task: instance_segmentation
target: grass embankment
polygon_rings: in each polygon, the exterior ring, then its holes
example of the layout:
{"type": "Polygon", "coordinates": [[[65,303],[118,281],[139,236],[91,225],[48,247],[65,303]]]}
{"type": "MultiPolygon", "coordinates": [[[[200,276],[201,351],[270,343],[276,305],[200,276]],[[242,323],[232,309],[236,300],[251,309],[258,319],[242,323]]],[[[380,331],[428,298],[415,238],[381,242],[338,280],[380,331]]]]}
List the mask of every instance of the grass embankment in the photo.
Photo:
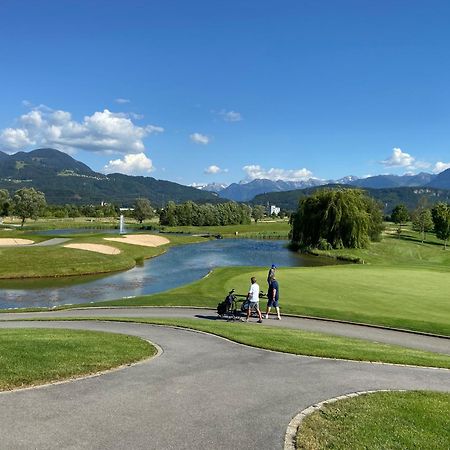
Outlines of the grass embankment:
{"type": "MultiPolygon", "coordinates": [[[[159,247],[147,247],[103,240],[104,237],[111,237],[111,234],[80,234],[78,235],[66,235],[71,238],[67,243],[77,243],[100,244],[117,248],[122,253],[115,255],[107,255],[89,251],[66,248],[62,244],[45,247],[8,247],[0,248],[0,279],[56,277],[105,273],[129,269],[149,258],[156,256],[166,251],[169,246],[197,242],[203,239],[189,236],[169,236],[170,243],[159,247]]],[[[14,237],[27,237],[36,241],[42,239],[42,237],[21,233],[14,233],[14,237]]],[[[5,237],[12,237],[6,234],[5,237]]]]}
{"type": "Polygon", "coordinates": [[[271,239],[287,239],[290,228],[289,220],[278,220],[253,222],[247,225],[208,226],[202,227],[187,226],[167,227],[161,227],[161,230],[170,233],[205,234],[217,235],[219,234],[227,238],[248,238],[271,239]]]}
{"type": "Polygon", "coordinates": [[[201,321],[193,319],[139,318],[83,317],[77,318],[63,318],[53,319],[59,321],[90,320],[115,321],[152,324],[181,327],[205,332],[226,338],[236,342],[254,347],[299,355],[344,359],[348,360],[378,362],[433,367],[450,368],[450,356],[446,355],[406,348],[399,346],[372,342],[361,339],[356,339],[294,329],[280,328],[238,322],[234,323],[221,321],[201,321]]]}
{"type": "Polygon", "coordinates": [[[297,438],[297,448],[305,450],[334,449],[339,450],[366,449],[380,450],[385,449],[412,450],[418,449],[439,450],[448,449],[450,440],[450,429],[448,421],[450,416],[450,394],[446,393],[426,392],[382,392],[369,394],[328,404],[305,419],[300,428],[297,438]]]}
{"type": "Polygon", "coordinates": [[[156,349],[147,342],[135,337],[110,333],[74,330],[50,329],[1,329],[0,334],[0,390],[5,390],[47,383],[102,371],[128,363],[135,362],[156,354],[156,349]]]}

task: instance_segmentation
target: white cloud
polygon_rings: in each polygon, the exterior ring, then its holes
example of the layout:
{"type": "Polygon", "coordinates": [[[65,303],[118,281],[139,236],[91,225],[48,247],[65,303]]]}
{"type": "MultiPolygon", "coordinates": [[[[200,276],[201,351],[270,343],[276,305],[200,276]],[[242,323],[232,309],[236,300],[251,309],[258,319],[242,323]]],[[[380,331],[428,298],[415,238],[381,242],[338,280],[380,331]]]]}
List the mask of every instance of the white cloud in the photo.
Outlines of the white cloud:
{"type": "Polygon", "coordinates": [[[210,138],[207,136],[196,132],[196,133],[191,134],[190,137],[191,141],[197,144],[207,145],[210,142],[210,138]]]}
{"type": "Polygon", "coordinates": [[[431,167],[430,163],[423,161],[419,161],[408,153],[404,152],[399,148],[393,148],[391,156],[387,159],[380,162],[386,167],[402,167],[411,170],[423,169],[427,169],[431,167]]]}
{"type": "Polygon", "coordinates": [[[17,120],[17,126],[13,128],[7,128],[0,131],[0,146],[7,151],[15,151],[33,146],[41,146],[54,147],[68,153],[73,153],[78,149],[87,151],[111,153],[141,153],[145,151],[143,139],[151,134],[163,132],[164,128],[152,125],[140,126],[133,123],[132,117],[125,113],[115,113],[108,110],[98,111],[89,116],[85,116],[81,122],[73,120],[70,112],[50,109],[43,104],[32,109],[17,120]]]}
{"type": "Polygon", "coordinates": [[[433,173],[439,174],[445,170],[450,168],[450,162],[448,163],[440,162],[436,162],[436,163],[433,168],[433,173]]]}
{"type": "Polygon", "coordinates": [[[231,122],[235,122],[242,121],[243,119],[241,113],[235,111],[229,110],[231,111],[221,110],[219,113],[223,118],[224,121],[231,122]]]}
{"type": "Polygon", "coordinates": [[[117,173],[117,172],[129,175],[141,175],[150,173],[154,170],[152,162],[143,152],[138,154],[133,154],[125,155],[123,159],[110,160],[108,164],[104,166],[103,171],[106,173],[117,173]]]}
{"type": "Polygon", "coordinates": [[[125,98],[116,98],[115,101],[116,103],[121,104],[125,104],[130,103],[130,100],[125,98]]]}
{"type": "Polygon", "coordinates": [[[256,179],[269,179],[275,181],[279,180],[288,181],[301,181],[306,180],[312,177],[312,172],[305,168],[299,169],[289,169],[271,168],[267,170],[262,168],[258,165],[248,165],[243,167],[243,169],[246,174],[247,179],[251,180],[256,179]]]}
{"type": "Polygon", "coordinates": [[[402,151],[400,148],[393,148],[392,152],[391,157],[380,162],[385,166],[390,167],[412,167],[416,159],[407,153],[402,151]]]}
{"type": "Polygon", "coordinates": [[[24,147],[34,144],[33,140],[29,138],[27,130],[20,129],[7,128],[1,131],[0,138],[0,142],[4,148],[5,146],[7,150],[18,150],[24,147]]]}
{"type": "Polygon", "coordinates": [[[224,173],[228,172],[228,169],[223,169],[216,165],[211,165],[205,169],[204,172],[206,174],[213,174],[224,173]]]}

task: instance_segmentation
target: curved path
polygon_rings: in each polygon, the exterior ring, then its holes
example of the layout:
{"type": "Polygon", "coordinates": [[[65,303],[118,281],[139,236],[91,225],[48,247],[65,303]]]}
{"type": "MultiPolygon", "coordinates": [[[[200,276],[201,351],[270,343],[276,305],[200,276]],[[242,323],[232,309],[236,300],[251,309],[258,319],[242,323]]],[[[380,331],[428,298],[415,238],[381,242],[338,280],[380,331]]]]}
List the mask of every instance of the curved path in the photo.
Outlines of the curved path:
{"type": "MultiPolygon", "coordinates": [[[[0,394],[0,432],[2,449],[47,449],[51,448],[72,449],[106,448],[111,449],[273,449],[282,448],[287,424],[297,412],[321,400],[356,391],[383,389],[425,389],[450,391],[450,370],[405,367],[383,364],[363,363],[289,355],[247,347],[213,336],[190,331],[142,324],[103,322],[7,322],[0,323],[1,328],[28,327],[51,327],[110,331],[138,336],[157,343],[163,350],[162,355],[137,365],[95,377],[42,387],[0,394]]],[[[124,315],[124,311],[116,311],[116,315],[124,315]]]]}
{"type": "MultiPolygon", "coordinates": [[[[450,338],[442,338],[426,335],[367,326],[336,322],[324,320],[284,316],[281,321],[273,320],[274,315],[271,318],[263,321],[264,325],[299,329],[373,341],[382,343],[399,345],[411,348],[446,354],[450,355],[450,338]]],[[[28,313],[0,314],[0,320],[15,320],[22,318],[73,317],[145,317],[196,318],[200,320],[219,320],[215,310],[204,308],[165,307],[117,308],[105,308],[95,307],[93,308],[76,308],[68,310],[34,313],[28,313]]]]}

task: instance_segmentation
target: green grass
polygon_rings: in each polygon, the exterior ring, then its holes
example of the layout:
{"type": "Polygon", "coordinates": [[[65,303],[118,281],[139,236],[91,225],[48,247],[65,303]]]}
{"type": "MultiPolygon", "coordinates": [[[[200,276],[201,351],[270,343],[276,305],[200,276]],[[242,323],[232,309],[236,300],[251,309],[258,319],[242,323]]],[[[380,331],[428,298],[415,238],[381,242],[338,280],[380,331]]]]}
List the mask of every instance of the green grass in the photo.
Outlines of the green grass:
{"type": "Polygon", "coordinates": [[[74,330],[51,329],[2,329],[0,333],[0,390],[6,390],[57,381],[106,370],[124,364],[138,361],[156,354],[156,349],[147,342],[135,337],[110,333],[74,330]]]}
{"type": "MultiPolygon", "coordinates": [[[[110,234],[98,234],[67,235],[71,238],[70,243],[90,243],[108,245],[119,249],[122,253],[115,255],[106,255],[94,252],[63,247],[64,244],[46,247],[10,247],[0,248],[0,279],[56,277],[105,273],[129,269],[149,258],[159,255],[167,250],[170,246],[196,242],[203,239],[187,236],[169,236],[170,244],[157,247],[145,247],[104,240],[103,237],[111,237],[110,234]]],[[[26,237],[37,241],[43,238],[22,233],[2,232],[1,236],[8,237],[26,237]]]]}
{"type": "Polygon", "coordinates": [[[379,362],[443,368],[450,369],[450,356],[446,355],[406,348],[400,346],[384,344],[326,334],[286,328],[275,328],[261,325],[237,322],[211,321],[203,321],[195,319],[144,318],[78,317],[80,318],[60,318],[56,320],[91,320],[114,321],[151,324],[173,326],[202,331],[226,338],[236,342],[259,348],[301,355],[344,359],[349,360],[379,362]]]}
{"type": "MultiPolygon", "coordinates": [[[[381,267],[361,265],[332,266],[299,268],[279,268],[277,276],[280,284],[280,303],[282,313],[328,318],[420,331],[437,334],[450,335],[450,298],[448,294],[450,283],[450,273],[414,268],[381,267]]],[[[145,305],[162,306],[203,306],[215,308],[230,289],[235,288],[238,293],[246,293],[250,276],[255,275],[259,281],[262,288],[266,289],[266,269],[245,267],[217,269],[208,277],[188,285],[161,293],[147,296],[97,303],[92,306],[141,306],[145,305]]]]}
{"type": "Polygon", "coordinates": [[[347,249],[327,251],[317,251],[317,255],[322,255],[334,257],[346,257],[362,259],[366,264],[376,265],[397,266],[435,269],[450,272],[450,251],[444,251],[441,243],[436,239],[434,235],[429,233],[426,241],[422,244],[420,240],[419,234],[410,230],[405,230],[400,239],[391,234],[385,234],[381,242],[372,243],[367,249],[347,249]]]}
{"type": "Polygon", "coordinates": [[[280,239],[287,239],[290,228],[290,223],[286,220],[278,220],[271,221],[261,221],[257,223],[252,222],[251,224],[245,225],[210,226],[199,227],[191,226],[161,227],[164,231],[169,232],[196,234],[211,234],[215,235],[220,234],[225,237],[267,238],[280,239]]]}
{"type": "Polygon", "coordinates": [[[418,449],[437,450],[449,449],[450,439],[450,428],[449,424],[450,410],[450,393],[445,393],[413,391],[414,392],[382,392],[369,394],[328,404],[305,419],[300,428],[297,438],[297,448],[304,450],[319,450],[324,449],[347,450],[360,449],[383,450],[414,450],[418,449]]]}

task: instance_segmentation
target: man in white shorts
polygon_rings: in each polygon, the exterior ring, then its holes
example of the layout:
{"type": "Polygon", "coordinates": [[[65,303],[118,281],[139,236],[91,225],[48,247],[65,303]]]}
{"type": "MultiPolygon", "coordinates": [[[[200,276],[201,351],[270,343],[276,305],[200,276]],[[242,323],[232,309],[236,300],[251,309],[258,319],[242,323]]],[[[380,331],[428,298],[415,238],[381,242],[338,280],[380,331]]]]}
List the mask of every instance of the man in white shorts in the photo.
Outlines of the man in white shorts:
{"type": "Polygon", "coordinates": [[[252,310],[256,310],[259,318],[258,323],[262,323],[262,317],[261,312],[259,308],[259,294],[260,290],[259,286],[256,282],[256,278],[252,276],[251,281],[251,285],[249,291],[247,295],[247,299],[249,302],[249,306],[247,312],[247,316],[245,321],[248,321],[252,310]]]}

